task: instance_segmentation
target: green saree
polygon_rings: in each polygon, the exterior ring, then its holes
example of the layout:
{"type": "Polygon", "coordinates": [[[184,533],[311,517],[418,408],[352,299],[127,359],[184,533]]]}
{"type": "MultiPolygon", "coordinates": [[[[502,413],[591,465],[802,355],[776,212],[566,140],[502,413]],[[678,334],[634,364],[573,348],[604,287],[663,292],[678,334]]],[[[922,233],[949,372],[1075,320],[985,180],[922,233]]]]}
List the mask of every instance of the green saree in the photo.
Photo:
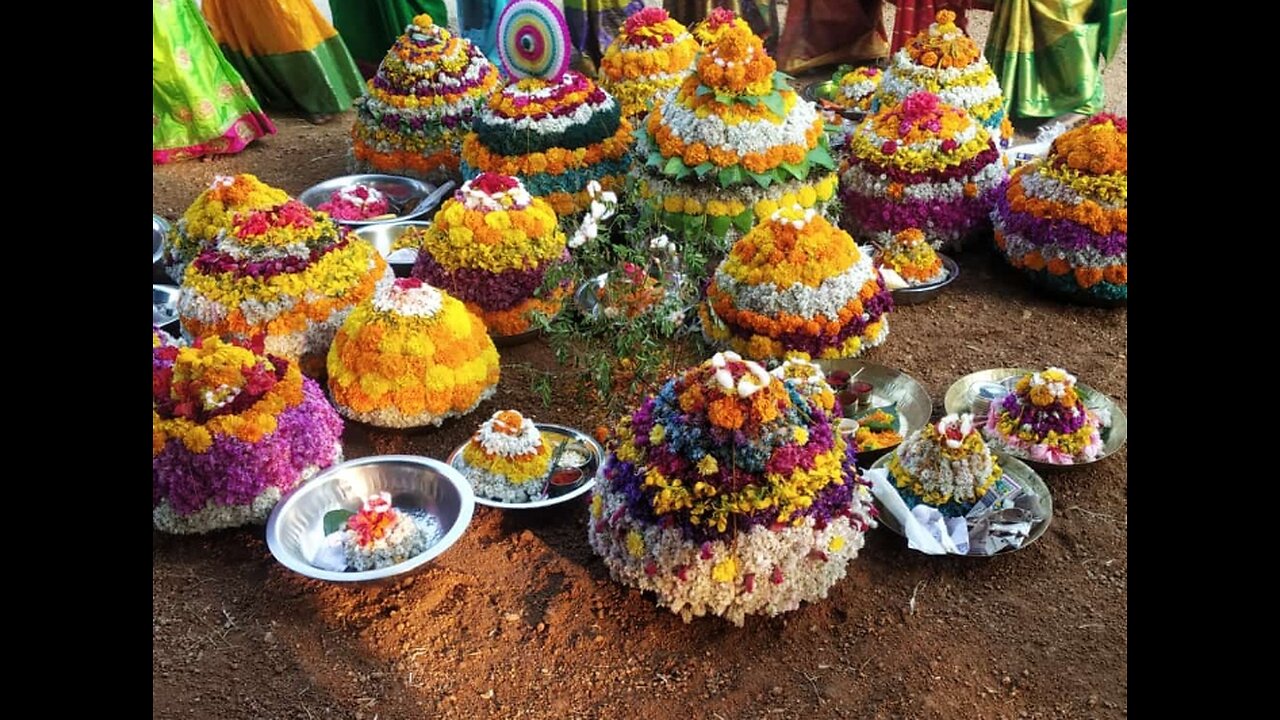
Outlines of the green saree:
{"type": "Polygon", "coordinates": [[[192,0],[153,0],[153,163],[160,164],[207,155],[237,153],[255,139],[275,132],[274,126],[261,109],[241,77],[219,50],[199,10],[192,0]]]}
{"type": "Polygon", "coordinates": [[[1127,20],[1127,0],[1001,0],[996,3],[985,54],[1003,89],[1006,112],[1016,117],[1054,117],[1069,112],[1092,115],[1103,109],[1104,91],[1099,59],[1112,59],[1122,37],[1127,20]]]}

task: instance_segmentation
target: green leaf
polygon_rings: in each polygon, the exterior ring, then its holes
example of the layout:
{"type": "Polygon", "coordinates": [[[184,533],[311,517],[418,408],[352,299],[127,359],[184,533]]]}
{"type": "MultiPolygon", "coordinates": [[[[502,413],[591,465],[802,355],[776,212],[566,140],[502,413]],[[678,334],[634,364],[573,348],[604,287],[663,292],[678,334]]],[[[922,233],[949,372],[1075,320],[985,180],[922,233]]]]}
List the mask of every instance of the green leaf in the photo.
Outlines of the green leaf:
{"type": "Polygon", "coordinates": [[[337,509],[326,513],[323,518],[323,531],[326,536],[343,528],[347,522],[355,513],[344,509],[337,509]]]}
{"type": "Polygon", "coordinates": [[[804,160],[800,163],[783,163],[779,166],[797,180],[802,180],[808,175],[810,164],[808,160],[804,160]]]}
{"type": "Polygon", "coordinates": [[[663,225],[667,228],[673,231],[679,231],[683,226],[683,213],[674,213],[663,210],[661,214],[661,220],[663,225]]]}
{"type": "Polygon", "coordinates": [[[718,92],[716,92],[715,97],[716,101],[722,104],[727,105],[732,104],[735,99],[735,95],[718,92]]]}
{"type": "Polygon", "coordinates": [[[749,208],[739,215],[734,217],[732,222],[734,227],[741,233],[745,234],[750,231],[754,221],[754,214],[753,210],[749,208]]]}
{"type": "Polygon", "coordinates": [[[755,96],[745,95],[738,98],[739,102],[740,102],[753,107],[758,105],[760,102],[760,98],[755,96]]]}
{"type": "Polygon", "coordinates": [[[682,161],[676,172],[676,179],[679,180],[693,174],[693,170],[684,163],[682,161]]]}
{"type": "Polygon", "coordinates": [[[710,225],[712,234],[717,237],[724,237],[727,233],[733,222],[733,218],[724,214],[723,216],[712,216],[710,225]]]}
{"type": "Polygon", "coordinates": [[[714,92],[711,88],[705,85],[699,84],[696,89],[696,96],[702,96],[710,94],[714,92]]]}
{"type": "Polygon", "coordinates": [[[897,431],[899,423],[899,414],[896,403],[887,406],[867,409],[854,414],[852,418],[871,430],[878,432],[888,430],[897,431]],[[887,414],[888,418],[869,420],[867,419],[879,413],[887,414]]]}
{"type": "Polygon", "coordinates": [[[836,164],[824,145],[820,142],[817,146],[810,150],[806,157],[808,161],[819,165],[830,170],[836,169],[836,164]]]}
{"type": "Polygon", "coordinates": [[[684,231],[689,234],[700,232],[706,223],[706,215],[686,215],[684,231]]]}
{"type": "Polygon", "coordinates": [[[782,117],[786,114],[783,100],[781,95],[776,91],[760,98],[765,105],[775,116],[782,117]]]}
{"type": "Polygon", "coordinates": [[[723,189],[742,182],[743,178],[741,168],[736,165],[723,168],[719,171],[718,178],[719,184],[723,189]]]}
{"type": "Polygon", "coordinates": [[[694,169],[699,179],[703,178],[716,167],[711,161],[705,161],[694,168],[694,169]]]}
{"type": "Polygon", "coordinates": [[[655,149],[650,152],[645,163],[649,166],[657,168],[661,166],[663,158],[660,150],[655,149]]]}
{"type": "Polygon", "coordinates": [[[773,182],[775,178],[772,172],[762,173],[756,173],[749,171],[747,171],[751,178],[757,182],[762,188],[768,188],[773,182]]]}
{"type": "Polygon", "coordinates": [[[678,156],[673,156],[666,161],[662,171],[666,175],[677,175],[680,169],[685,168],[685,165],[682,158],[678,156]]]}

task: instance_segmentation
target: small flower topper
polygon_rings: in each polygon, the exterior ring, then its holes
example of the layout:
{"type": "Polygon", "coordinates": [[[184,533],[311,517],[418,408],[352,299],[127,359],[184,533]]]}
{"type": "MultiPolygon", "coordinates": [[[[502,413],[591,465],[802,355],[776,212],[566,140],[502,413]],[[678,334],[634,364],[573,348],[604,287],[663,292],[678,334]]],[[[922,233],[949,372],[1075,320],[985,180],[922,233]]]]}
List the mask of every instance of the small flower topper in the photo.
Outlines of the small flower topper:
{"type": "Polygon", "coordinates": [[[732,374],[727,366],[729,362],[743,362],[749,372],[741,376],[736,384],[736,391],[739,397],[744,399],[769,386],[772,381],[772,376],[759,364],[751,360],[744,361],[740,355],[731,351],[715,353],[711,360],[712,367],[716,368],[715,379],[725,392],[730,393],[735,391],[735,385],[732,374]]]}
{"type": "Polygon", "coordinates": [[[517,457],[527,455],[537,451],[542,443],[541,434],[532,420],[513,410],[502,410],[497,412],[481,425],[474,437],[488,454],[506,457],[517,457]]]}
{"type": "Polygon", "coordinates": [[[532,197],[520,181],[516,178],[495,173],[483,172],[463,185],[455,194],[455,199],[462,203],[466,209],[484,212],[491,212],[503,210],[521,210],[527,208],[532,202],[532,197]]]}
{"type": "Polygon", "coordinates": [[[416,278],[397,278],[395,282],[377,294],[372,300],[373,308],[380,312],[387,312],[410,317],[432,317],[440,311],[443,305],[443,299],[440,291],[416,278]]]}
{"type": "Polygon", "coordinates": [[[586,189],[591,200],[588,213],[584,217],[578,228],[567,243],[569,248],[576,249],[581,247],[590,240],[594,240],[599,235],[599,224],[611,218],[616,212],[618,201],[616,194],[611,191],[602,191],[602,186],[598,181],[592,180],[588,184],[586,189]]]}
{"type": "Polygon", "coordinates": [[[972,414],[966,413],[961,415],[950,414],[940,419],[935,427],[947,446],[954,449],[962,446],[964,439],[975,431],[972,414]]]}
{"type": "Polygon", "coordinates": [[[772,213],[770,217],[770,222],[785,224],[789,223],[796,231],[801,230],[813,220],[817,216],[817,212],[812,208],[804,208],[798,205],[794,205],[789,207],[780,208],[772,213]]]}

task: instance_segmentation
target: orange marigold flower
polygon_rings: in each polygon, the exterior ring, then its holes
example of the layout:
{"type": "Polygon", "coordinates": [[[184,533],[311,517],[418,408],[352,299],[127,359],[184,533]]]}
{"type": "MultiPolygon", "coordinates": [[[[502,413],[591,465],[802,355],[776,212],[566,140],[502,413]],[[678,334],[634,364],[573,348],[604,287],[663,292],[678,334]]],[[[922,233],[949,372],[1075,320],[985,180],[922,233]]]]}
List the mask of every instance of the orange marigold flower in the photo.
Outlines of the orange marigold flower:
{"type": "Polygon", "coordinates": [[[1103,278],[1103,272],[1100,268],[1090,267],[1082,267],[1076,269],[1074,274],[1076,281],[1080,287],[1087,289],[1100,282],[1103,278]]]}

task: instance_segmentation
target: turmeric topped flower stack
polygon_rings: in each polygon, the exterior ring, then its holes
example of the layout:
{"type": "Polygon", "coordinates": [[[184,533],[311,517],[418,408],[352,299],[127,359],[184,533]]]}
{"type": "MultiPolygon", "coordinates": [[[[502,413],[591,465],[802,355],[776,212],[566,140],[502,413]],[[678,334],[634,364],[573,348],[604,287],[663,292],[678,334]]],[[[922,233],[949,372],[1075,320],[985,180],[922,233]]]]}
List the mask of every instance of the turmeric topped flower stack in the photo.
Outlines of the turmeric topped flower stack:
{"type": "Polygon", "coordinates": [[[281,495],[328,466],[342,461],[341,421],[314,380],[302,377],[295,363],[210,337],[185,348],[153,335],[153,526],[164,532],[186,534],[264,522],[281,495]]]}
{"type": "Polygon", "coordinates": [[[850,136],[848,162],[842,178],[842,192],[850,230],[860,235],[895,234],[912,227],[921,230],[935,248],[950,246],[958,249],[967,238],[990,227],[989,213],[1008,179],[1000,154],[987,130],[961,109],[942,103],[936,95],[918,91],[896,105],[885,106],[862,122],[850,136]]]}
{"type": "Polygon", "coordinates": [[[162,261],[170,277],[181,283],[187,266],[205,248],[215,243],[219,236],[230,228],[236,213],[264,210],[277,206],[289,200],[289,195],[282,190],[267,185],[251,174],[239,174],[234,176],[217,175],[209,188],[201,193],[178,221],[174,230],[166,240],[162,261]]]}
{"type": "Polygon", "coordinates": [[[631,119],[646,114],[657,97],[680,85],[693,68],[700,46],[684,26],[674,19],[663,8],[649,7],[631,15],[606,51],[600,63],[601,85],[621,103],[623,115],[631,119]]]}
{"type": "Polygon", "coordinates": [[[631,124],[622,116],[619,103],[589,78],[571,69],[554,78],[525,78],[512,83],[490,97],[488,104],[481,109],[462,146],[462,175],[469,180],[484,172],[517,177],[532,195],[548,201],[558,215],[574,215],[589,208],[591,200],[586,188],[593,181],[610,191],[621,188],[630,164],[629,153],[633,143],[631,124]]]}
{"type": "Polygon", "coordinates": [[[915,228],[909,228],[884,240],[879,246],[875,256],[875,262],[880,268],[892,270],[910,287],[922,286],[940,282],[946,278],[947,272],[941,258],[927,242],[923,232],[915,228]]]}
{"type": "Polygon", "coordinates": [[[497,412],[482,424],[465,447],[462,457],[466,465],[464,475],[471,483],[478,496],[504,502],[518,503],[536,500],[543,494],[544,483],[551,469],[553,449],[531,419],[514,410],[503,410],[497,412]]]}
{"type": "Polygon", "coordinates": [[[1007,146],[1013,135],[1013,129],[1005,113],[1004,100],[999,82],[977,44],[955,24],[956,16],[952,10],[940,10],[936,16],[936,22],[913,38],[893,56],[875,95],[872,110],[899,103],[914,93],[923,91],[938,95],[942,102],[963,109],[986,128],[998,145],[1007,146]]]}
{"type": "Polygon", "coordinates": [[[1047,157],[1016,169],[1006,192],[999,197],[993,216],[996,243],[1013,266],[1022,269],[1047,288],[1073,299],[1108,304],[1127,302],[1127,119],[1104,113],[1055,138],[1047,157]]]}
{"type": "Polygon", "coordinates": [[[265,351],[301,362],[305,373],[315,376],[322,372],[325,354],[339,325],[355,305],[371,297],[377,287],[388,285],[395,276],[373,245],[345,234],[326,213],[313,210],[297,200],[291,199],[267,209],[236,212],[229,229],[196,257],[185,274],[178,309],[183,328],[194,338],[216,335],[247,341],[262,339],[265,351]]]}
{"type": "Polygon", "coordinates": [[[589,541],[617,581],[656,593],[659,603],[687,620],[712,613],[741,626],[749,614],[778,615],[825,596],[863,545],[865,530],[875,525],[870,495],[855,465],[855,450],[835,431],[834,394],[802,390],[795,380],[775,378],[757,364],[725,352],[670,379],[618,424],[615,445],[592,496],[588,531],[589,541]]]}
{"type": "Polygon", "coordinates": [[[543,279],[551,268],[570,259],[565,236],[558,228],[556,213],[546,201],[532,197],[519,179],[483,172],[465,184],[438,211],[430,228],[422,232],[414,276],[446,291],[460,300],[485,323],[492,335],[500,337],[520,334],[533,328],[533,314],[557,315],[570,289],[563,287],[542,291],[543,279]]]}
{"type": "Polygon", "coordinates": [[[499,357],[483,323],[455,298],[414,278],[401,278],[353,311],[336,335],[328,355],[328,386],[335,405],[345,417],[380,427],[407,428],[441,424],[445,419],[467,414],[494,394],[499,378],[499,357]]]}
{"type": "Polygon", "coordinates": [[[647,117],[639,148],[646,161],[642,191],[668,227],[695,241],[707,234],[722,246],[702,249],[723,251],[729,241],[750,230],[756,222],[766,220],[780,207],[795,205],[824,211],[835,194],[837,179],[820,116],[814,104],[797,96],[764,49],[761,40],[745,28],[733,24],[724,28],[718,40],[699,57],[696,71],[679,88],[671,90],[647,117]]]}
{"type": "Polygon", "coordinates": [[[367,85],[366,94],[356,101],[357,118],[352,130],[354,157],[362,170],[416,176],[436,183],[459,174],[458,155],[463,137],[469,129],[475,112],[501,83],[497,68],[469,41],[435,24],[429,15],[419,15],[394,44],[367,85]]]}
{"type": "Polygon", "coordinates": [[[735,243],[727,258],[717,269],[707,291],[707,299],[700,309],[704,330],[711,340],[728,344],[736,351],[754,359],[782,358],[797,351],[815,358],[854,357],[883,342],[889,330],[887,313],[893,308],[893,299],[868,255],[860,251],[850,235],[809,210],[794,207],[780,210],[735,243]]]}

